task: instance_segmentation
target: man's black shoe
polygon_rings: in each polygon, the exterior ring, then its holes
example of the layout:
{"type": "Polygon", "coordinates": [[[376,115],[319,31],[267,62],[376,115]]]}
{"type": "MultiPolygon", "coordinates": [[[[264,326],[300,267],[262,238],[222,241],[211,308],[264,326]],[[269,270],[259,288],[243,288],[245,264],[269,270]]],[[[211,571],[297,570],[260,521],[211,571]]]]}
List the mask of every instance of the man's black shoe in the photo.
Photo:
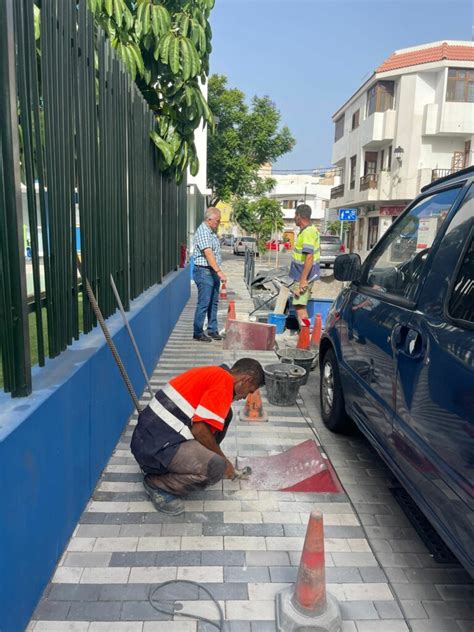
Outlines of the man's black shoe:
{"type": "Polygon", "coordinates": [[[220,341],[218,340],[223,340],[223,337],[217,332],[209,332],[208,330],[207,335],[207,336],[214,340],[220,341]]]}
{"type": "Polygon", "coordinates": [[[203,333],[203,334],[196,336],[197,335],[193,335],[193,339],[197,341],[204,342],[212,342],[212,338],[207,335],[203,333]]]}

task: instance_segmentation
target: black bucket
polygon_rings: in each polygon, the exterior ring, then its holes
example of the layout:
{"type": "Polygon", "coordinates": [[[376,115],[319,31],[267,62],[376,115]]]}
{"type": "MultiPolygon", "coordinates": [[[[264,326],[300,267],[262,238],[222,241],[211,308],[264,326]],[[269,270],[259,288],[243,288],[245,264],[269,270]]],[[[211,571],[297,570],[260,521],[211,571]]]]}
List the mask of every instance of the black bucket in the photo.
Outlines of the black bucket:
{"type": "Polygon", "coordinates": [[[275,363],[264,367],[266,389],[268,401],[272,404],[280,406],[291,406],[295,404],[302,381],[305,379],[306,373],[303,368],[294,364],[282,363],[275,363]]]}
{"type": "Polygon", "coordinates": [[[313,366],[317,353],[309,350],[294,348],[282,348],[275,351],[280,360],[285,363],[293,363],[305,369],[306,374],[301,384],[306,384],[308,379],[309,373],[313,366]]]}

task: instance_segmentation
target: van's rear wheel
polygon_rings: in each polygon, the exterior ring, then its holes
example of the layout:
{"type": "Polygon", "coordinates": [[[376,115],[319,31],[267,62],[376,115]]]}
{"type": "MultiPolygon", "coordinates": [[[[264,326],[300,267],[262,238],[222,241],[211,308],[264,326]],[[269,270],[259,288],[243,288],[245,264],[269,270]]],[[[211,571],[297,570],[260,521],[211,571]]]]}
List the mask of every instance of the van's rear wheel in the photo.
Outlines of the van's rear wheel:
{"type": "Polygon", "coordinates": [[[334,432],[339,433],[347,432],[351,426],[351,422],[346,413],[344,399],[337,361],[333,350],[329,349],[324,356],[321,366],[320,381],[320,396],[322,416],[323,422],[328,429],[334,432]]]}

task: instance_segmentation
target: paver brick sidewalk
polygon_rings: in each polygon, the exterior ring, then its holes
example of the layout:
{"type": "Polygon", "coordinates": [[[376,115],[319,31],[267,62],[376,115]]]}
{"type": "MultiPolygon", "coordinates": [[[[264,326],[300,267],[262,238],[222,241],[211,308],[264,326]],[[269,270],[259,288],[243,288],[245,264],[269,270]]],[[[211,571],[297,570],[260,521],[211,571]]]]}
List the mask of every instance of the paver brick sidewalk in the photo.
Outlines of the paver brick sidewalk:
{"type": "MultiPolygon", "coordinates": [[[[140,471],[130,452],[129,443],[136,417],[132,415],[32,619],[28,631],[41,632],[188,632],[214,630],[211,626],[175,616],[175,621],[153,609],[147,600],[151,586],[173,579],[187,579],[202,583],[220,602],[225,613],[227,631],[261,632],[274,631],[274,593],[295,580],[309,512],[316,507],[324,512],[328,588],[340,599],[344,632],[402,632],[410,629],[399,606],[402,599],[415,620],[420,614],[421,600],[440,602],[440,592],[435,590],[394,592],[365,535],[370,524],[362,525],[346,494],[308,494],[253,490],[248,482],[225,481],[186,498],[184,515],[171,518],[155,511],[142,488],[140,471]]],[[[263,455],[282,450],[315,436],[314,425],[320,418],[314,400],[316,383],[312,377],[295,407],[277,408],[269,405],[262,390],[270,422],[263,424],[245,424],[235,416],[222,448],[230,456],[263,455]]],[[[184,311],[152,376],[152,386],[157,389],[175,374],[193,366],[233,361],[247,353],[223,351],[221,343],[206,344],[191,342],[191,324],[195,302],[194,296],[184,311]]],[[[357,486],[358,473],[370,471],[366,447],[339,445],[326,435],[333,451],[333,462],[344,484],[357,486]]],[[[182,601],[185,611],[217,620],[216,607],[199,587],[183,585],[168,590],[168,597],[182,601]]],[[[239,310],[246,312],[251,304],[241,278],[242,264],[235,262],[230,285],[239,310]]],[[[398,514],[386,514],[394,519],[378,526],[382,543],[387,528],[408,529],[398,514]]],[[[264,364],[276,361],[272,352],[250,352],[264,364]]],[[[463,626],[446,628],[420,625],[413,630],[468,630],[463,626]]],[[[384,504],[377,489],[373,489],[372,504],[384,504]]],[[[429,622],[425,603],[424,616],[416,620],[423,624],[429,622]]],[[[391,555],[423,555],[412,550],[391,555]]],[[[373,468],[374,478],[381,475],[377,463],[373,468]]],[[[400,581],[402,586],[409,581],[406,574],[400,581]]]]}

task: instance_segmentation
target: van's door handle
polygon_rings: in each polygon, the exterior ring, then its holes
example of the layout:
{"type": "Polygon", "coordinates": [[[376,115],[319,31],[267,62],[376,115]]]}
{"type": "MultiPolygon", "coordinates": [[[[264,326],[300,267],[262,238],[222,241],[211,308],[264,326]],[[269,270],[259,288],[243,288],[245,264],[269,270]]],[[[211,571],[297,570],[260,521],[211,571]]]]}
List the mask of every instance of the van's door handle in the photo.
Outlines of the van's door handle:
{"type": "Polygon", "coordinates": [[[417,359],[423,356],[425,352],[425,347],[422,334],[416,329],[409,325],[399,324],[392,328],[391,339],[392,348],[402,354],[413,359],[417,359]]]}

